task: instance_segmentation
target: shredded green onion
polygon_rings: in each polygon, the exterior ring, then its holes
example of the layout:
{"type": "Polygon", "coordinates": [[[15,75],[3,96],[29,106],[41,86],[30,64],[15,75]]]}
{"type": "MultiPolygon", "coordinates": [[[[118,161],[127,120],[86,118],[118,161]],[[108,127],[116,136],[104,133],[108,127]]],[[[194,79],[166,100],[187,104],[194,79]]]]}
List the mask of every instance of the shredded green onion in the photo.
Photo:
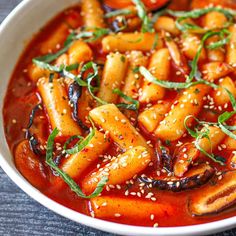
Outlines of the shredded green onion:
{"type": "Polygon", "coordinates": [[[147,11],[142,1],[140,0],[132,0],[132,2],[136,5],[137,11],[139,17],[142,21],[142,27],[141,31],[144,33],[149,32],[154,32],[152,25],[152,23],[150,19],[147,14],[147,11]]]}
{"type": "MultiPolygon", "coordinates": [[[[85,138],[84,139],[80,137],[80,139],[78,143],[76,143],[74,147],[69,149],[64,149],[67,154],[74,154],[78,153],[84,149],[90,142],[93,137],[94,137],[95,133],[95,128],[91,128],[90,131],[89,135],[85,138]]],[[[66,146],[63,147],[66,148],[66,146]]]]}
{"type": "Polygon", "coordinates": [[[223,39],[212,44],[207,47],[210,49],[215,49],[224,45],[228,43],[230,38],[229,39],[230,35],[229,31],[224,29],[218,32],[212,31],[207,32],[202,38],[196,54],[193,60],[190,65],[192,69],[188,78],[187,81],[192,81],[194,77],[198,78],[199,80],[199,73],[200,73],[198,69],[198,61],[199,59],[206,40],[216,35],[220,36],[223,39]],[[225,33],[229,37],[225,38],[224,37],[225,33]]]}
{"type": "Polygon", "coordinates": [[[104,187],[108,180],[108,178],[106,177],[102,177],[102,178],[97,185],[96,189],[94,191],[91,195],[87,196],[83,193],[81,189],[71,177],[63,171],[54,163],[53,158],[53,153],[54,141],[59,132],[59,131],[56,127],[49,136],[48,140],[47,141],[46,158],[46,162],[51,168],[55,170],[64,181],[71,189],[74,192],[80,197],[85,198],[87,199],[96,197],[97,196],[102,192],[104,187]]]}
{"type": "Polygon", "coordinates": [[[225,122],[229,119],[235,114],[236,114],[236,111],[232,111],[234,112],[225,112],[218,117],[218,125],[219,127],[222,131],[223,132],[230,137],[236,140],[236,135],[229,130],[232,127],[228,126],[228,127],[223,123],[225,122]]]}
{"type": "Polygon", "coordinates": [[[211,141],[209,135],[209,130],[208,126],[213,125],[213,123],[203,122],[200,121],[195,117],[191,115],[189,116],[187,116],[184,121],[184,125],[189,134],[194,138],[195,138],[194,144],[196,148],[206,156],[213,160],[213,161],[222,165],[225,165],[225,163],[218,159],[216,157],[213,153],[209,153],[201,147],[199,143],[202,138],[207,138],[211,146],[211,141]],[[205,127],[200,130],[201,131],[197,130],[193,130],[188,127],[187,122],[190,118],[192,118],[196,120],[199,124],[204,126],[205,127]]]}
{"type": "Polygon", "coordinates": [[[104,17],[105,18],[109,18],[117,16],[125,15],[129,15],[133,12],[129,9],[120,9],[118,10],[112,11],[105,14],[104,17]]]}
{"type": "Polygon", "coordinates": [[[218,88],[218,86],[213,83],[204,80],[200,80],[192,82],[172,82],[160,80],[154,77],[145,67],[141,66],[139,69],[140,72],[143,77],[148,81],[158,85],[165,88],[172,89],[183,89],[188,88],[195,85],[200,84],[205,84],[210,86],[214,88],[218,88]]]}
{"type": "Polygon", "coordinates": [[[133,110],[136,111],[138,110],[140,105],[138,100],[136,100],[126,95],[120,90],[117,88],[113,90],[113,93],[117,94],[121,97],[125,99],[127,101],[131,103],[131,104],[122,103],[118,104],[116,104],[117,107],[122,108],[129,110],[133,110]]]}
{"type": "MultiPolygon", "coordinates": [[[[87,83],[84,81],[79,77],[74,75],[75,74],[70,73],[70,70],[75,68],[75,66],[73,65],[68,66],[62,65],[60,67],[51,65],[48,63],[38,60],[38,58],[34,58],[36,59],[33,59],[33,63],[39,67],[53,72],[59,73],[63,76],[72,79],[77,82],[80,86],[87,87],[87,83]]],[[[77,66],[79,65],[77,64],[76,64],[77,66]]]]}
{"type": "Polygon", "coordinates": [[[90,94],[98,103],[102,105],[106,105],[108,103],[104,101],[96,96],[95,97],[93,86],[90,84],[92,83],[94,79],[98,82],[99,86],[98,84],[99,87],[100,83],[98,72],[98,69],[97,64],[91,61],[87,63],[82,67],[80,76],[82,77],[82,74],[86,72],[88,70],[93,70],[93,72],[89,72],[86,79],[87,83],[88,90],[90,94]]]}
{"type": "Polygon", "coordinates": [[[182,21],[189,18],[195,19],[200,17],[210,12],[217,11],[215,12],[219,12],[223,14],[228,18],[228,22],[224,26],[224,28],[228,27],[232,22],[235,15],[236,15],[236,11],[231,10],[219,7],[207,7],[209,8],[197,9],[188,12],[182,11],[173,11],[169,9],[168,9],[164,12],[172,16],[179,17],[176,22],[176,25],[179,30],[184,31],[192,30],[197,29],[202,29],[202,28],[192,24],[187,23],[181,24],[182,21]]]}
{"type": "Polygon", "coordinates": [[[94,28],[93,31],[83,31],[77,34],[74,32],[71,33],[67,38],[62,49],[57,52],[53,54],[52,53],[39,57],[38,57],[33,60],[42,61],[40,62],[50,63],[57,59],[58,57],[67,52],[75,40],[84,39],[85,42],[90,42],[95,41],[104,36],[110,33],[110,29],[104,28],[94,28]]]}
{"type": "Polygon", "coordinates": [[[222,30],[218,32],[220,34],[218,34],[220,37],[222,39],[218,41],[210,44],[210,45],[207,46],[207,48],[213,50],[223,46],[229,43],[231,36],[230,32],[226,29],[222,29],[222,30]],[[228,37],[225,37],[226,36],[228,37]]]}

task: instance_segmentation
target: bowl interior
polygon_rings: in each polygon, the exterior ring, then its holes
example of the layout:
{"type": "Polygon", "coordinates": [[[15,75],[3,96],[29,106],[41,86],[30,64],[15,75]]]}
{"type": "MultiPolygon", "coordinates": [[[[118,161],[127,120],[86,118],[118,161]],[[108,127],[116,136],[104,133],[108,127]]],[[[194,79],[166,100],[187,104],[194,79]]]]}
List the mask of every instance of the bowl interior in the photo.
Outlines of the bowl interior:
{"type": "MultiPolygon", "coordinates": [[[[0,121],[2,125],[3,123],[2,111],[4,98],[8,83],[14,68],[18,60],[26,45],[35,33],[59,12],[66,8],[79,2],[78,0],[25,0],[14,10],[2,24],[0,28],[0,49],[1,47],[0,62],[1,67],[0,74],[0,108],[1,112],[0,121]]],[[[126,235],[138,235],[191,235],[198,235],[217,232],[231,227],[236,224],[236,217],[220,221],[202,225],[173,228],[157,228],[140,227],[121,225],[92,218],[81,214],[67,208],[51,200],[42,194],[28,183],[20,174],[15,167],[5,139],[3,124],[0,129],[1,138],[0,141],[0,165],[12,180],[29,195],[43,205],[59,214],[77,222],[106,231],[126,235]]]]}

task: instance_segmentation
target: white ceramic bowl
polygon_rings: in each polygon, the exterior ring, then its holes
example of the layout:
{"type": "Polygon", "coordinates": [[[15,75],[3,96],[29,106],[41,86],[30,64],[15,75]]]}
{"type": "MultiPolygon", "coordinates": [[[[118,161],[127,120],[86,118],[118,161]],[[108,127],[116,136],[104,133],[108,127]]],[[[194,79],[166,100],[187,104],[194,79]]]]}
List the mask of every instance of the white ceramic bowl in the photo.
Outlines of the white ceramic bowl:
{"type": "MultiPolygon", "coordinates": [[[[0,46],[1,50],[0,57],[0,107],[1,113],[0,122],[3,124],[2,110],[4,97],[6,92],[7,86],[15,65],[17,62],[26,44],[38,30],[48,22],[51,18],[64,9],[74,4],[78,3],[78,0],[24,0],[21,4],[16,7],[0,26],[0,46]]],[[[162,236],[160,235],[171,236],[200,235],[204,235],[225,230],[236,226],[236,217],[234,217],[212,223],[197,225],[195,226],[159,228],[141,227],[117,224],[92,218],[74,211],[55,202],[45,196],[26,181],[17,170],[14,165],[12,157],[5,140],[3,125],[0,125],[0,136],[2,137],[0,140],[0,165],[10,178],[25,192],[34,199],[46,207],[59,214],[72,220],[85,225],[105,231],[125,235],[137,235],[141,236],[148,235],[162,236]]]]}

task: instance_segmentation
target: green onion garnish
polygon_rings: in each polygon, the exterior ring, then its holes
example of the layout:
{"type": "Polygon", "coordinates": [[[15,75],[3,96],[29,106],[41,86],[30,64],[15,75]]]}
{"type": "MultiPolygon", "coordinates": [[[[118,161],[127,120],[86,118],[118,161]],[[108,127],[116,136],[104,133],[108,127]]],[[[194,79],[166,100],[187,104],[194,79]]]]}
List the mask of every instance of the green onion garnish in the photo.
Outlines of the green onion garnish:
{"type": "Polygon", "coordinates": [[[53,153],[54,141],[59,132],[59,131],[56,127],[49,136],[48,140],[47,141],[46,158],[46,162],[51,168],[55,170],[64,181],[71,189],[74,192],[80,197],[88,199],[91,198],[93,198],[99,195],[102,191],[104,187],[108,180],[108,178],[106,177],[102,177],[102,178],[97,185],[96,189],[94,191],[91,195],[87,196],[83,193],[81,189],[71,177],[63,171],[54,163],[53,158],[53,153]]]}
{"type": "Polygon", "coordinates": [[[129,110],[137,111],[138,110],[140,105],[138,100],[136,100],[132,98],[129,96],[125,95],[122,91],[117,88],[113,90],[113,93],[117,94],[121,97],[127,101],[131,103],[132,104],[120,103],[115,105],[119,108],[123,108],[129,110]]]}
{"type": "Polygon", "coordinates": [[[220,160],[217,159],[214,154],[206,152],[206,150],[205,150],[200,146],[199,141],[203,138],[207,138],[211,145],[211,141],[209,135],[209,130],[208,126],[213,124],[207,122],[203,122],[199,121],[196,117],[189,115],[191,116],[187,116],[184,121],[184,125],[189,134],[194,138],[195,138],[194,144],[196,148],[206,156],[213,160],[213,161],[222,165],[225,165],[225,163],[220,160]],[[197,130],[193,130],[188,127],[187,122],[190,118],[192,118],[196,121],[201,125],[203,125],[204,129],[203,127],[200,131],[196,129],[197,130]]]}
{"type": "Polygon", "coordinates": [[[133,12],[129,9],[120,9],[118,10],[112,11],[105,14],[104,17],[105,18],[110,18],[112,17],[124,15],[125,17],[125,15],[129,15],[133,12]]]}
{"type": "Polygon", "coordinates": [[[224,29],[218,32],[212,31],[210,31],[203,35],[201,42],[199,46],[196,54],[193,60],[190,65],[192,69],[188,78],[187,81],[192,81],[194,77],[199,79],[198,61],[206,40],[216,35],[221,37],[221,40],[216,42],[215,42],[207,47],[207,48],[211,49],[215,49],[224,45],[228,43],[230,38],[230,34],[228,30],[224,29]],[[226,35],[228,35],[227,39],[223,37],[226,35]]]}
{"type": "Polygon", "coordinates": [[[141,31],[144,33],[149,32],[154,32],[152,23],[150,19],[147,14],[147,11],[142,1],[140,0],[132,0],[132,2],[136,5],[137,11],[137,13],[139,17],[142,21],[142,27],[141,31]]]}

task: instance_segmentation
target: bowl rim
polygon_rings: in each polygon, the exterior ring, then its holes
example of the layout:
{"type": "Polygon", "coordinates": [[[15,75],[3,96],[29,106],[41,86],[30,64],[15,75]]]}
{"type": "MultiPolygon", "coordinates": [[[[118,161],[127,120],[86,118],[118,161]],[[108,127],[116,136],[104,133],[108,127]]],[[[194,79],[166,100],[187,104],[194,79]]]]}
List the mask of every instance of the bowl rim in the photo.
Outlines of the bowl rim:
{"type": "MultiPolygon", "coordinates": [[[[189,235],[204,235],[212,233],[219,232],[224,230],[229,229],[236,225],[236,216],[208,223],[188,226],[170,227],[160,227],[156,228],[150,227],[137,226],[115,223],[112,222],[94,218],[75,211],[56,202],[45,195],[31,185],[15,168],[10,165],[0,152],[0,166],[15,184],[32,198],[39,203],[45,207],[58,214],[75,222],[94,228],[107,232],[125,235],[137,235],[137,231],[140,236],[148,235],[159,236],[172,236],[182,235],[180,236],[189,235]]],[[[18,14],[32,4],[33,0],[24,0],[18,4],[3,21],[0,26],[0,37],[10,22],[14,21],[18,14]]],[[[12,155],[9,150],[10,155],[12,155]]]]}

